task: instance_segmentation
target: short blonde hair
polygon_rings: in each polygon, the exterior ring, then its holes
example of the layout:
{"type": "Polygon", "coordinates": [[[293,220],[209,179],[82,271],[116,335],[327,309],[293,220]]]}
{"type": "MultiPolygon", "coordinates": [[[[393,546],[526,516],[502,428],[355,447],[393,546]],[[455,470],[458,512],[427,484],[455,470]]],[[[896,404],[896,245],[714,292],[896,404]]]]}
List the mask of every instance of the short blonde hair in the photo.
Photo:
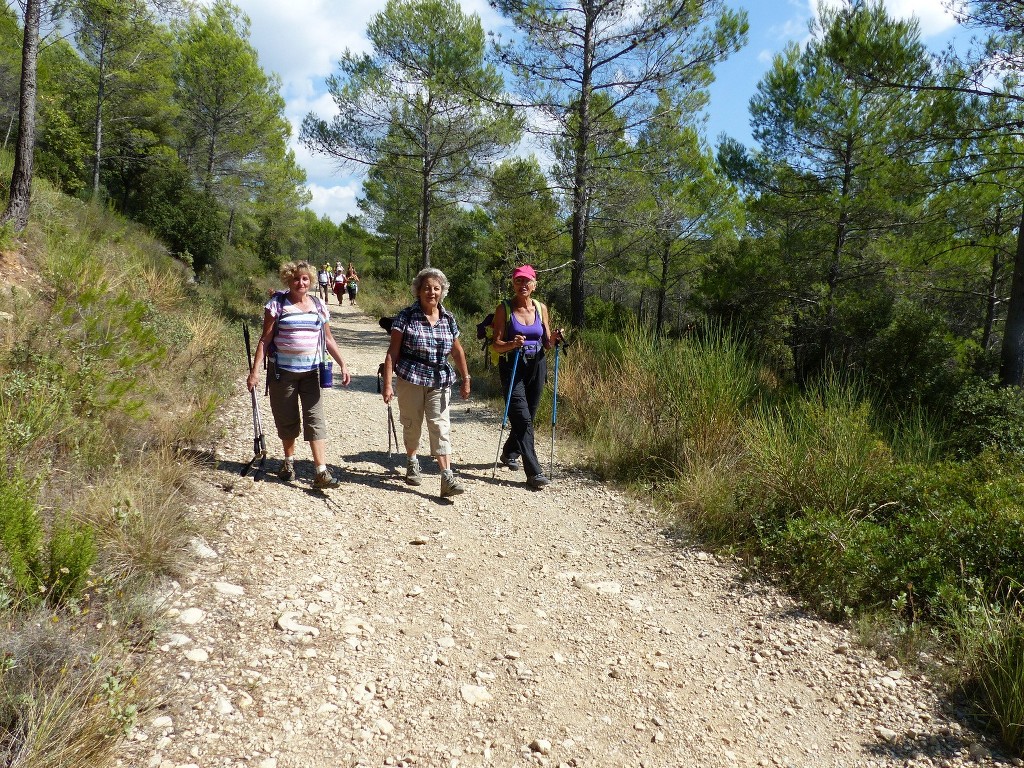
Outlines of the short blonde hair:
{"type": "Polygon", "coordinates": [[[442,290],[441,300],[443,301],[448,294],[449,288],[449,281],[442,271],[436,268],[430,267],[421,270],[415,277],[412,282],[412,291],[414,298],[419,298],[419,292],[425,279],[435,279],[440,283],[442,290]]]}
{"type": "Polygon", "coordinates": [[[282,264],[279,270],[279,275],[282,282],[287,287],[295,277],[302,273],[307,274],[311,282],[316,282],[317,276],[317,270],[308,262],[304,260],[297,262],[289,262],[282,264]]]}

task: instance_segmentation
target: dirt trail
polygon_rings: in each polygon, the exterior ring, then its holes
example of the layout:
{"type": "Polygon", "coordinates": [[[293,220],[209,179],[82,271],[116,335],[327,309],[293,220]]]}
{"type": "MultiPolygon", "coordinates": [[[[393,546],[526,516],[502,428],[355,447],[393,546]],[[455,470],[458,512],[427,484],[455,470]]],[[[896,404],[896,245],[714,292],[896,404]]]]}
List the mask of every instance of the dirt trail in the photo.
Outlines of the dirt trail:
{"type": "MultiPolygon", "coordinates": [[[[649,510],[578,472],[556,464],[554,485],[538,493],[526,488],[523,475],[503,468],[491,479],[500,416],[477,400],[456,401],[453,416],[454,463],[468,490],[453,501],[439,500],[436,464],[424,461],[424,486],[410,489],[401,479],[402,456],[387,458],[386,409],[376,392],[376,372],[388,339],[375,323],[350,305],[331,304],[334,331],[353,373],[352,386],[326,394],[330,426],[329,457],[344,481],[338,491],[314,492],[308,446],[300,445],[297,482],[282,484],[275,476],[280,450],[265,397],[260,399],[272,458],[266,480],[238,477],[251,445],[251,418],[241,385],[225,421],[221,467],[206,472],[199,513],[217,529],[206,547],[197,541],[197,569],[169,591],[166,627],[157,639],[159,671],[168,691],[166,707],[144,719],[123,751],[122,765],[161,768],[335,768],[339,766],[939,766],[1002,763],[972,734],[944,716],[926,681],[911,678],[853,648],[846,631],[809,618],[784,597],[765,587],[741,582],[735,567],[665,539],[649,510]]],[[[537,441],[545,458],[549,445],[544,427],[537,441]]]]}

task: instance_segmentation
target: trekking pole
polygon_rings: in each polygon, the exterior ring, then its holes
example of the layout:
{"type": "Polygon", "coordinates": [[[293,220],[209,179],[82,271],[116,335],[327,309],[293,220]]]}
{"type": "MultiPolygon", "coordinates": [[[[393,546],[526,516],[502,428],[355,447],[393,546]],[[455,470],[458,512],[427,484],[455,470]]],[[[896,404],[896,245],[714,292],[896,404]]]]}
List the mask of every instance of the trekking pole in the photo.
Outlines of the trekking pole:
{"type": "Polygon", "coordinates": [[[551,444],[549,462],[549,476],[553,479],[553,460],[555,441],[555,430],[557,418],[557,401],[558,383],[559,353],[560,343],[556,341],[555,348],[553,383],[552,411],[551,430],[551,444]]]}
{"type": "MultiPolygon", "coordinates": [[[[253,457],[240,472],[244,477],[258,459],[259,464],[254,475],[254,481],[264,470],[264,466],[267,454],[259,407],[254,387],[250,392],[253,415],[253,428],[254,432],[253,447],[253,457]]],[[[248,325],[243,322],[243,331],[249,368],[252,369],[252,357],[248,325]]]]}
{"type": "Polygon", "coordinates": [[[515,383],[515,376],[519,359],[521,354],[521,348],[518,348],[515,355],[511,374],[510,381],[499,437],[498,446],[492,471],[492,479],[496,474],[496,470],[501,449],[503,436],[509,411],[511,396],[515,383]]]}
{"type": "MultiPolygon", "coordinates": [[[[394,422],[394,413],[391,409],[390,401],[387,405],[387,458],[391,459],[391,440],[394,439],[394,451],[398,452],[398,430],[395,429],[394,422]]],[[[384,380],[384,365],[383,362],[377,370],[377,394],[381,394],[381,390],[384,380]]]]}

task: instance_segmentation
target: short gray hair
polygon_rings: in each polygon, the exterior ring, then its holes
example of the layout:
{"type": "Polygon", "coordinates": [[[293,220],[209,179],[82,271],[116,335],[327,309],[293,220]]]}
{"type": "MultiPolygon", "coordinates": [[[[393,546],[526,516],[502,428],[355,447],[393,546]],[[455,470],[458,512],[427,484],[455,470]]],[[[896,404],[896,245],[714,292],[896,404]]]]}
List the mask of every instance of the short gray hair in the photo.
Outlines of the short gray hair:
{"type": "Polygon", "coordinates": [[[429,267],[421,270],[414,278],[412,282],[412,291],[414,298],[419,298],[419,292],[424,281],[429,278],[436,280],[441,284],[442,292],[441,300],[443,301],[448,294],[449,288],[449,281],[442,271],[436,268],[429,267]]]}

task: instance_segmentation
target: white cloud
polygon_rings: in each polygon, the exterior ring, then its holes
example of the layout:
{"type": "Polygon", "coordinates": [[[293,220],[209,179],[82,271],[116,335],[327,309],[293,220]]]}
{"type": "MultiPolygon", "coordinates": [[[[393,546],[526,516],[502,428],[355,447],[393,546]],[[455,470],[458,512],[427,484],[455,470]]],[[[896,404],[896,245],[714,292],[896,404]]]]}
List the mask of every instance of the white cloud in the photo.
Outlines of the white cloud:
{"type": "Polygon", "coordinates": [[[348,215],[358,215],[359,211],[356,204],[356,199],[361,190],[361,179],[351,179],[346,184],[327,187],[317,184],[312,184],[307,187],[313,197],[308,207],[320,216],[327,216],[336,223],[340,223],[345,220],[348,215]]]}
{"type": "Polygon", "coordinates": [[[886,0],[886,6],[891,15],[901,18],[908,18],[913,15],[918,19],[923,37],[927,38],[944,32],[956,25],[956,21],[946,6],[945,0],[886,0]]]}
{"type": "MultiPolygon", "coordinates": [[[[926,38],[943,33],[956,25],[956,21],[946,6],[946,0],[885,0],[884,4],[890,16],[901,19],[916,17],[919,23],[922,37],[926,38]]],[[[811,14],[815,19],[819,18],[819,0],[808,0],[809,9],[811,14]]],[[[831,8],[846,6],[845,0],[821,0],[821,5],[831,8]]]]}

